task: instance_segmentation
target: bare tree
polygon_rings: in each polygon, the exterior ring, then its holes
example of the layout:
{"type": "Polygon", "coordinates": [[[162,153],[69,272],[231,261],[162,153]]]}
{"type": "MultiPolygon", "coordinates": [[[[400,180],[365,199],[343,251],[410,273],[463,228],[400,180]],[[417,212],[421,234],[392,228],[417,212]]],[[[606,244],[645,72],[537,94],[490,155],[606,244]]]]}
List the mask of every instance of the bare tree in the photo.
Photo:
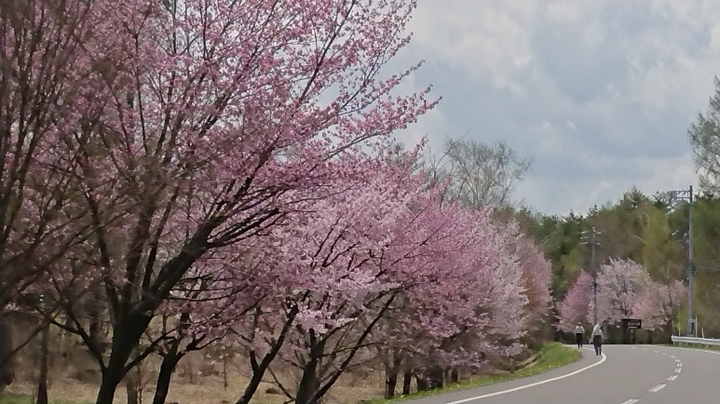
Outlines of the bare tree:
{"type": "Polygon", "coordinates": [[[499,207],[511,204],[512,194],[517,184],[532,167],[532,159],[520,158],[515,151],[504,142],[499,142],[493,145],[487,145],[479,141],[471,139],[458,139],[446,138],[442,156],[431,155],[426,159],[424,169],[428,173],[429,179],[433,184],[449,179],[453,180],[446,194],[449,199],[456,200],[468,207],[475,208],[480,208],[488,206],[499,207]]]}
{"type": "Polygon", "coordinates": [[[720,178],[720,80],[715,76],[715,93],[709,100],[709,105],[705,114],[699,113],[696,122],[692,124],[688,131],[690,143],[693,150],[695,166],[700,172],[700,184],[702,188],[711,193],[716,193],[720,188],[718,181],[720,178]]]}

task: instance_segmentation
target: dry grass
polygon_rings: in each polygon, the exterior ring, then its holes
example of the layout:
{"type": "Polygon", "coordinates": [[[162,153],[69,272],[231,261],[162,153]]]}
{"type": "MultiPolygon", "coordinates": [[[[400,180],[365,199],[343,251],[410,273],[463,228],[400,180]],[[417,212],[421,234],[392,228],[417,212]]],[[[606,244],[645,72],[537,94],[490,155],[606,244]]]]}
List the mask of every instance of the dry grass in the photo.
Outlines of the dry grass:
{"type": "MultiPolygon", "coordinates": [[[[241,395],[249,379],[249,365],[245,359],[238,359],[229,365],[227,374],[228,388],[224,387],[221,364],[209,365],[204,352],[194,352],[182,359],[173,378],[167,402],[182,404],[221,404],[234,403],[241,395]],[[200,372],[206,376],[195,376],[200,372]]],[[[51,334],[51,355],[50,359],[49,396],[51,404],[77,404],[94,403],[99,386],[98,365],[83,346],[78,344],[73,337],[53,328],[51,334]]],[[[39,347],[38,337],[16,355],[16,381],[4,391],[0,404],[31,404],[36,394],[39,347]]],[[[326,396],[325,403],[330,404],[352,404],[382,396],[384,383],[382,371],[360,374],[349,373],[342,376],[326,396]]],[[[160,362],[158,358],[152,357],[147,359],[141,373],[142,403],[150,404],[154,395],[155,381],[160,362]]],[[[286,395],[271,393],[278,390],[274,384],[267,382],[261,384],[252,401],[257,404],[281,404],[287,400],[286,395]]],[[[14,318],[15,340],[26,341],[34,327],[33,319],[14,318]]],[[[289,386],[293,385],[293,369],[274,369],[289,386]]],[[[126,387],[122,385],[117,389],[115,403],[122,404],[128,403],[126,387]]]]}
{"type": "MultiPolygon", "coordinates": [[[[180,371],[174,376],[167,402],[182,404],[217,404],[234,403],[241,394],[248,381],[248,377],[233,369],[228,371],[228,389],[224,387],[223,377],[219,375],[199,377],[195,384],[191,383],[180,371]]],[[[330,404],[351,404],[382,396],[383,381],[381,371],[374,374],[360,377],[350,374],[343,376],[329,393],[326,402],[330,404]]],[[[94,403],[99,385],[89,382],[83,383],[71,377],[70,366],[61,370],[62,364],[57,364],[51,376],[49,392],[51,403],[94,403]]],[[[9,395],[22,396],[30,398],[34,397],[36,388],[35,375],[25,371],[19,380],[8,388],[9,395]]],[[[252,402],[260,404],[280,404],[287,400],[284,395],[268,393],[268,389],[275,386],[270,383],[262,383],[252,402]]],[[[142,382],[144,386],[142,398],[144,403],[151,403],[154,392],[154,384],[155,372],[146,370],[142,382]]],[[[126,388],[122,385],[117,391],[115,402],[119,404],[125,404],[127,400],[126,388]]],[[[241,368],[239,363],[229,368],[241,368]]]]}

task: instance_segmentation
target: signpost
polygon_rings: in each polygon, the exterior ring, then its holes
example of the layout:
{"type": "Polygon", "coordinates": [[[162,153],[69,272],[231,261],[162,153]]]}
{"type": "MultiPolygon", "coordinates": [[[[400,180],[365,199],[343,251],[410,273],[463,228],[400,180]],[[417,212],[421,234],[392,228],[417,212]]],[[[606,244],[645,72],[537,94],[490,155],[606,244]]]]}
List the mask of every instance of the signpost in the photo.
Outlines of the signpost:
{"type": "Polygon", "coordinates": [[[623,344],[636,344],[636,330],[641,329],[642,323],[642,319],[626,318],[621,319],[621,326],[623,338],[623,344]]]}

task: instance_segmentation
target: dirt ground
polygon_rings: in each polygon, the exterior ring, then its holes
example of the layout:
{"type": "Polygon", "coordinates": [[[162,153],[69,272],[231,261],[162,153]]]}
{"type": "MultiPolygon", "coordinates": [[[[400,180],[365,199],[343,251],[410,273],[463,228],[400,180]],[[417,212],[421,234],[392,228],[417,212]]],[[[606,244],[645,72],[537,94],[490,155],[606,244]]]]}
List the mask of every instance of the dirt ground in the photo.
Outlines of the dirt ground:
{"type": "MultiPolygon", "coordinates": [[[[188,404],[223,404],[234,403],[240,396],[247,382],[247,378],[232,370],[228,375],[228,388],[224,388],[223,377],[219,375],[201,377],[193,384],[176,375],[173,381],[167,403],[188,404]]],[[[327,397],[327,404],[339,403],[346,404],[358,403],[370,399],[382,396],[383,377],[379,372],[377,377],[370,378],[348,375],[340,380],[327,397]]],[[[50,401],[61,401],[65,403],[93,403],[98,389],[97,383],[83,382],[68,377],[60,372],[53,372],[49,392],[50,401]]],[[[282,394],[272,394],[278,389],[269,383],[263,383],[252,401],[259,404],[281,404],[288,399],[282,394]]],[[[8,388],[7,392],[31,396],[35,396],[36,384],[31,380],[19,380],[8,388]]],[[[146,385],[143,390],[141,403],[151,403],[154,392],[154,382],[146,380],[146,385]]],[[[119,404],[125,404],[127,400],[126,387],[122,386],[118,389],[115,402],[119,404]]]]}

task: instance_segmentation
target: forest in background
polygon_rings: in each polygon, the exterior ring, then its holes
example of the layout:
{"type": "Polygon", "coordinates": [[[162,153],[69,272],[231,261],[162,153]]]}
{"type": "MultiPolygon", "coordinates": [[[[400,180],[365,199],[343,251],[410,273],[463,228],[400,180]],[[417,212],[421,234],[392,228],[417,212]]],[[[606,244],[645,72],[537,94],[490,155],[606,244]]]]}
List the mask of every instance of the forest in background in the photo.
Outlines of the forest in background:
{"type": "MultiPolygon", "coordinates": [[[[689,201],[686,193],[683,199],[673,196],[673,190],[658,190],[652,195],[644,194],[634,187],[617,200],[594,207],[587,212],[571,212],[565,216],[543,214],[524,207],[506,207],[506,214],[513,216],[544,250],[547,258],[552,262],[552,295],[556,302],[562,301],[583,270],[590,273],[615,259],[628,259],[642,265],[652,280],[668,286],[678,281],[687,285],[690,269],[694,275],[693,306],[693,317],[697,318],[696,334],[710,338],[720,338],[720,238],[720,81],[716,76],[714,93],[710,98],[706,111],[699,113],[695,121],[689,125],[687,136],[691,147],[698,176],[699,189],[694,189],[692,207],[692,264],[688,262],[689,201]],[[597,232],[593,262],[588,234],[594,228],[597,232]]],[[[654,340],[668,342],[668,332],[685,335],[687,326],[687,297],[683,296],[682,302],[675,302],[679,307],[672,320],[672,329],[665,330],[654,340]]],[[[557,321],[560,316],[557,303],[553,308],[557,321]]],[[[654,341],[645,333],[641,341],[654,341]]],[[[557,339],[564,337],[556,334],[557,339]]]]}

